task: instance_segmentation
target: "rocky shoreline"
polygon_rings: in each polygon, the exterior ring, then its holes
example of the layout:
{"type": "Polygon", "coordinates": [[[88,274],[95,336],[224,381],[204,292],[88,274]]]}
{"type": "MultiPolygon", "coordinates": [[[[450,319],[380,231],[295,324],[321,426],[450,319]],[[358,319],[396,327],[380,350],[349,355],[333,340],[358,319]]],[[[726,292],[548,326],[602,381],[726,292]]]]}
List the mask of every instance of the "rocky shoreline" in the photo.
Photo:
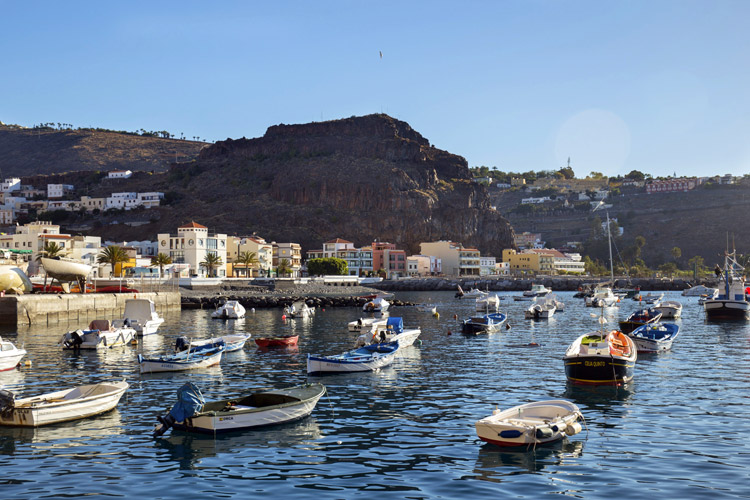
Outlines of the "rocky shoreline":
{"type": "MultiPolygon", "coordinates": [[[[275,308],[284,307],[300,300],[305,301],[309,307],[361,307],[374,295],[384,292],[417,291],[456,291],[459,285],[466,291],[472,288],[493,291],[519,291],[529,290],[532,284],[540,283],[554,291],[576,291],[600,283],[602,279],[571,277],[548,277],[550,278],[522,279],[494,278],[490,279],[467,279],[426,278],[416,279],[388,280],[368,286],[336,286],[320,284],[298,284],[292,287],[277,290],[272,287],[245,285],[226,285],[207,287],[198,287],[194,289],[180,288],[182,309],[215,309],[228,300],[238,300],[246,309],[275,308]]],[[[698,284],[712,285],[711,281],[692,282],[680,279],[639,279],[615,279],[615,287],[624,288],[638,288],[644,291],[679,291],[698,284]]],[[[388,299],[392,306],[416,305],[412,303],[395,299],[388,299]]]]}
{"type": "MultiPolygon", "coordinates": [[[[302,299],[310,307],[361,307],[373,296],[383,292],[372,288],[359,286],[351,287],[345,287],[317,284],[302,284],[280,290],[257,286],[248,286],[226,285],[214,287],[197,287],[193,289],[180,288],[182,309],[214,309],[229,300],[236,300],[247,309],[273,308],[284,307],[302,299]]],[[[414,305],[408,302],[388,299],[392,306],[414,305]]]]}
{"type": "MultiPolygon", "coordinates": [[[[550,277],[538,278],[487,278],[483,279],[471,278],[452,279],[440,278],[430,278],[391,280],[386,280],[370,286],[379,290],[391,292],[406,291],[457,291],[459,284],[464,291],[474,288],[492,291],[522,291],[531,289],[532,284],[541,284],[555,291],[576,291],[590,287],[608,280],[600,278],[558,277],[550,277]]],[[[708,286],[716,286],[709,280],[690,281],[685,279],[627,278],[616,278],[614,288],[637,288],[644,291],[680,291],[699,284],[704,284],[708,286]]]]}

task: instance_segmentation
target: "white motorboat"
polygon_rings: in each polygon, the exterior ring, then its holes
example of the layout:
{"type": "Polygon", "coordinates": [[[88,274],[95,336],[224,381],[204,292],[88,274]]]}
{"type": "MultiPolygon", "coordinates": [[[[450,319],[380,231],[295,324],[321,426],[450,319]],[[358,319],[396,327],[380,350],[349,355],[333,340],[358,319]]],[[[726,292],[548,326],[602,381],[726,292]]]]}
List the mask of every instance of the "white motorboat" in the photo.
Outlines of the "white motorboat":
{"type": "Polygon", "coordinates": [[[178,401],[167,415],[157,417],[161,425],[155,429],[153,434],[156,438],[161,435],[170,427],[185,431],[212,434],[250,429],[296,421],[310,415],[321,397],[326,393],[325,385],[315,383],[274,390],[257,392],[234,398],[204,403],[202,393],[189,381],[178,392],[178,401]]]}
{"type": "MultiPolygon", "coordinates": [[[[123,326],[134,328],[139,336],[147,335],[156,333],[159,327],[165,320],[157,314],[154,301],[147,299],[129,299],[125,301],[125,309],[122,321],[123,326]]],[[[119,327],[121,323],[115,322],[115,326],[119,327]]]]}
{"type": "Polygon", "coordinates": [[[362,310],[366,312],[379,313],[386,312],[391,304],[382,296],[378,296],[373,299],[369,301],[364,304],[362,310]]]}
{"type": "Polygon", "coordinates": [[[735,252],[730,253],[726,252],[723,270],[717,267],[716,271],[720,278],[718,295],[714,298],[706,299],[703,304],[707,319],[735,319],[746,320],[750,319],[750,303],[747,299],[744,275],[744,267],[736,261],[735,252]]]}
{"type": "Polygon", "coordinates": [[[92,384],[49,393],[38,396],[18,399],[10,391],[0,391],[0,426],[34,427],[76,420],[100,414],[113,409],[129,386],[126,381],[119,382],[92,384]]]}
{"type": "Polygon", "coordinates": [[[387,324],[387,318],[362,318],[348,323],[348,330],[354,332],[371,332],[382,326],[384,328],[387,324]]]}
{"type": "Polygon", "coordinates": [[[556,300],[548,297],[537,297],[535,300],[525,312],[525,319],[548,319],[553,316],[557,309],[556,300]]]}
{"type": "Polygon", "coordinates": [[[634,300],[640,301],[650,305],[654,305],[662,300],[664,296],[664,293],[650,294],[651,293],[644,295],[639,295],[634,297],[634,300]]]}
{"type": "Polygon", "coordinates": [[[93,320],[89,325],[87,330],[77,330],[65,333],[62,337],[59,344],[63,350],[93,349],[108,348],[129,344],[135,337],[136,333],[135,329],[127,327],[116,327],[108,320],[101,320],[93,320]]]}
{"type": "Polygon", "coordinates": [[[287,317],[292,318],[309,318],[315,315],[315,309],[308,306],[305,301],[297,301],[284,308],[284,313],[287,317]]]}
{"type": "Polygon", "coordinates": [[[387,319],[387,323],[374,331],[361,334],[357,339],[355,343],[355,347],[360,347],[368,344],[390,342],[397,342],[400,348],[411,346],[421,334],[421,330],[418,328],[404,329],[403,320],[401,317],[392,317],[387,319]]]}
{"type": "Polygon", "coordinates": [[[433,315],[437,313],[437,306],[433,304],[421,304],[416,306],[418,311],[423,312],[427,312],[433,315]]]}
{"type": "Polygon", "coordinates": [[[580,421],[585,420],[577,405],[564,400],[547,400],[517,406],[503,411],[495,409],[492,415],[481,419],[475,423],[477,435],[483,441],[499,446],[507,447],[516,446],[532,446],[554,442],[581,432],[582,426],[580,421]]]}
{"type": "Polygon", "coordinates": [[[614,305],[620,300],[613,293],[611,287],[596,287],[592,295],[585,298],[585,305],[588,307],[609,307],[614,305]]]}
{"type": "Polygon", "coordinates": [[[19,349],[11,342],[0,337],[0,371],[5,371],[14,369],[18,365],[21,360],[28,352],[24,349],[19,349]]]}
{"type": "Polygon", "coordinates": [[[533,298],[546,296],[547,294],[551,292],[550,288],[546,287],[542,284],[532,284],[531,289],[523,292],[522,296],[533,298]]]}
{"type": "Polygon", "coordinates": [[[498,312],[496,313],[491,313],[480,316],[471,317],[463,321],[462,326],[462,333],[465,335],[477,335],[485,333],[489,333],[497,331],[504,322],[506,321],[507,315],[503,313],[498,312]]]}
{"type": "Polygon", "coordinates": [[[245,317],[246,311],[244,307],[236,300],[229,300],[223,304],[213,312],[211,313],[211,317],[215,319],[240,319],[245,317]]]}
{"type": "Polygon", "coordinates": [[[486,294],[482,296],[477,298],[475,306],[477,312],[491,312],[498,311],[500,307],[500,300],[498,294],[486,294]]]}
{"type": "Polygon", "coordinates": [[[695,296],[699,297],[705,295],[713,295],[714,293],[718,293],[718,288],[713,288],[707,287],[703,285],[698,285],[682,291],[682,296],[695,296]]]}
{"type": "Polygon", "coordinates": [[[663,301],[653,305],[653,309],[662,314],[662,319],[675,319],[681,317],[682,308],[682,304],[677,301],[663,301]]]}
{"type": "Polygon", "coordinates": [[[484,296],[488,294],[488,292],[480,290],[476,288],[472,288],[468,291],[464,293],[463,297],[478,298],[484,296]]]}
{"type": "Polygon", "coordinates": [[[603,331],[582,335],[569,345],[563,358],[567,379],[574,384],[597,385],[622,385],[632,380],[637,356],[637,351],[634,341],[622,332],[614,330],[608,333],[603,331]]]}

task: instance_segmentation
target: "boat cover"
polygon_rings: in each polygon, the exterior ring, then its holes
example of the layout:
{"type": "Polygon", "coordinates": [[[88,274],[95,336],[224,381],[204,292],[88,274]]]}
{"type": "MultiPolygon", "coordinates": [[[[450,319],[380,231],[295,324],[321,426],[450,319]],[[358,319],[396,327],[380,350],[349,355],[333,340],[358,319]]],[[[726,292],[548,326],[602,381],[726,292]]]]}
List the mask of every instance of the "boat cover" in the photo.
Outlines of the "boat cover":
{"type": "Polygon", "coordinates": [[[205,402],[199,389],[192,382],[186,382],[178,391],[178,401],[170,410],[169,415],[174,418],[174,421],[181,422],[202,411],[205,402]]]}
{"type": "Polygon", "coordinates": [[[387,329],[392,331],[393,333],[398,334],[403,333],[404,328],[403,325],[403,319],[400,317],[390,317],[387,321],[387,329]]]}

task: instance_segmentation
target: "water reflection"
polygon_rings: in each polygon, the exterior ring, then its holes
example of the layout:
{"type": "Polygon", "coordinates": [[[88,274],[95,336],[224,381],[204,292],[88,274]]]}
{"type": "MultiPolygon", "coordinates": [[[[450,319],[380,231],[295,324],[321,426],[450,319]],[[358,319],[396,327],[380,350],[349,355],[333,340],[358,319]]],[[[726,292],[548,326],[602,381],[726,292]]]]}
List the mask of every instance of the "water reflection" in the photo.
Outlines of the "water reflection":
{"type": "Polygon", "coordinates": [[[227,454],[235,454],[251,449],[303,447],[315,448],[318,441],[324,437],[320,427],[314,417],[308,417],[299,422],[283,424],[261,429],[228,433],[215,436],[196,434],[172,430],[171,434],[155,440],[155,447],[165,452],[169,459],[179,463],[180,469],[194,469],[201,459],[227,454]]]}
{"type": "Polygon", "coordinates": [[[476,479],[494,482],[502,482],[505,476],[518,473],[539,472],[550,466],[567,465],[577,463],[575,459],[583,456],[584,441],[564,439],[555,443],[528,449],[524,447],[502,448],[486,443],[480,447],[474,470],[476,479]],[[514,470],[500,469],[502,468],[510,468],[514,470]]]}

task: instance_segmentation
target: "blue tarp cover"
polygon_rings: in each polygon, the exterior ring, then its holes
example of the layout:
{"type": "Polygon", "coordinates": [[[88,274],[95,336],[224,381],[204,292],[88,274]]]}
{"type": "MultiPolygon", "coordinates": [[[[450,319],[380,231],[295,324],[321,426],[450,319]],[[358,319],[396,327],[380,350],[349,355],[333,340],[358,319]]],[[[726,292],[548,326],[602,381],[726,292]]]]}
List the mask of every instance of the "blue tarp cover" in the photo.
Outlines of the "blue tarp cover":
{"type": "Polygon", "coordinates": [[[178,391],[178,402],[174,405],[170,411],[170,415],[178,422],[182,422],[191,417],[202,410],[205,402],[199,389],[192,382],[186,382],[178,391]]]}
{"type": "Polygon", "coordinates": [[[395,334],[402,333],[404,328],[403,325],[403,319],[400,317],[390,317],[387,321],[387,327],[393,330],[395,334]]]}

